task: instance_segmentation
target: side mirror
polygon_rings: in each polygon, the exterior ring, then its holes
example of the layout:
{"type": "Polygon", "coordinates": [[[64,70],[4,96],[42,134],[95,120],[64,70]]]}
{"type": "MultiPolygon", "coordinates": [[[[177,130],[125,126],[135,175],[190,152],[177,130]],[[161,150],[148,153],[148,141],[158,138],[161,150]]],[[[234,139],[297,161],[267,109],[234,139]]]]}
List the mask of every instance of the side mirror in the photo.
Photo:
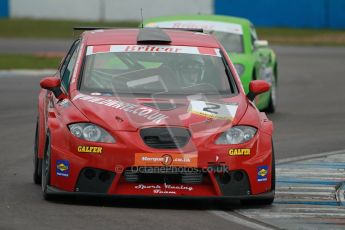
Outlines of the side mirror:
{"type": "Polygon", "coordinates": [[[269,46],[268,45],[268,41],[266,40],[256,40],[254,43],[254,47],[255,49],[265,47],[269,46]]]}
{"type": "Polygon", "coordinates": [[[256,96],[262,93],[267,92],[270,90],[271,85],[267,82],[263,80],[254,80],[250,82],[249,87],[249,93],[247,95],[248,99],[252,101],[253,101],[256,96]]]}
{"type": "Polygon", "coordinates": [[[52,90],[54,88],[59,88],[61,85],[61,80],[59,78],[53,77],[47,77],[43,78],[40,82],[40,84],[41,88],[49,90],[52,90]]]}
{"type": "Polygon", "coordinates": [[[40,84],[41,88],[46,89],[53,92],[54,96],[58,99],[61,99],[63,97],[63,93],[60,88],[61,84],[61,80],[59,78],[55,77],[44,77],[40,82],[40,84]]]}

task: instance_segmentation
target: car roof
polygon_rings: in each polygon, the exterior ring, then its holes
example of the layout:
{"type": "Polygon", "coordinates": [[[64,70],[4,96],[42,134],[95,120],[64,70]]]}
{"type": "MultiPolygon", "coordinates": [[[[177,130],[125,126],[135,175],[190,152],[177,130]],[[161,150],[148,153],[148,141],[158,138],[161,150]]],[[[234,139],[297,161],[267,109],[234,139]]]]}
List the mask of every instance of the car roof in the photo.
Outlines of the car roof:
{"type": "MultiPolygon", "coordinates": [[[[104,45],[123,45],[138,44],[137,40],[139,32],[149,30],[149,28],[134,28],[132,29],[112,29],[96,30],[88,31],[84,32],[82,36],[87,46],[104,45]]],[[[164,45],[187,46],[207,47],[216,48],[220,47],[218,40],[211,35],[206,34],[198,32],[185,31],[173,29],[158,29],[165,33],[170,38],[171,42],[167,44],[165,42],[164,45]]],[[[153,42],[149,44],[157,44],[161,43],[159,41],[155,43],[153,42]]]]}
{"type": "Polygon", "coordinates": [[[228,16],[224,15],[176,15],[174,16],[166,16],[151,18],[147,20],[144,21],[144,25],[151,22],[169,21],[186,20],[196,20],[213,21],[224,22],[235,23],[239,24],[243,26],[250,26],[252,23],[247,19],[239,17],[228,16]]]}

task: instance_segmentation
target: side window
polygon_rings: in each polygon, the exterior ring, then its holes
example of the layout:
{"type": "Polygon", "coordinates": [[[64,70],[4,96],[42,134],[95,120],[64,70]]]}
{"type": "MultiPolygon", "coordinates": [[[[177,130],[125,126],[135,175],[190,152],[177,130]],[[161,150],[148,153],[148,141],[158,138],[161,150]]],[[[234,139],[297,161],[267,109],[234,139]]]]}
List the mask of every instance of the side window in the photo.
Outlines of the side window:
{"type": "Polygon", "coordinates": [[[61,82],[64,89],[67,91],[69,87],[70,78],[73,71],[74,66],[76,61],[78,50],[79,41],[76,41],[72,46],[63,63],[60,69],[61,82]]]}
{"type": "Polygon", "coordinates": [[[254,43],[257,39],[258,40],[257,34],[255,29],[253,25],[250,25],[251,40],[252,46],[253,47],[254,47],[254,43]]]}

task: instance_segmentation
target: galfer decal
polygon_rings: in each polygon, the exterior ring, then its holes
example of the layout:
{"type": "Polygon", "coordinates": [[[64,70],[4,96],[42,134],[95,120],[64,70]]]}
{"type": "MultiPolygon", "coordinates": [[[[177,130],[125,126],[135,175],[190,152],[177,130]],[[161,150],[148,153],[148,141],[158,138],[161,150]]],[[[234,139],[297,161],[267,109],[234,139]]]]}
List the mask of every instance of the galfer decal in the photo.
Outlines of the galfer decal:
{"type": "Polygon", "coordinates": [[[251,154],[251,149],[230,149],[229,151],[229,155],[232,156],[250,156],[251,154]]]}
{"type": "Polygon", "coordinates": [[[65,160],[57,160],[56,163],[56,175],[58,176],[69,177],[70,168],[70,164],[69,161],[65,160]]]}
{"type": "Polygon", "coordinates": [[[184,28],[199,29],[201,28],[206,31],[217,31],[230,33],[237,34],[243,34],[242,26],[238,24],[233,23],[219,22],[199,20],[175,20],[177,21],[156,22],[149,23],[144,27],[151,27],[172,28],[184,28]]]}
{"type": "Polygon", "coordinates": [[[197,100],[191,100],[190,103],[188,110],[191,113],[207,117],[208,118],[226,120],[230,120],[232,121],[236,114],[238,106],[238,104],[234,103],[228,103],[224,104],[197,100]]]}
{"type": "Polygon", "coordinates": [[[189,186],[179,185],[173,185],[164,183],[163,185],[149,185],[141,184],[134,186],[135,189],[140,190],[152,190],[152,193],[157,194],[176,194],[177,191],[189,191],[189,192],[193,191],[193,187],[189,186]]]}
{"type": "Polygon", "coordinates": [[[169,53],[190,54],[205,55],[212,56],[216,56],[221,57],[220,50],[216,48],[200,47],[177,46],[152,45],[104,45],[100,46],[88,46],[87,49],[86,56],[91,55],[97,53],[120,52],[138,52],[161,53],[169,53]]]}
{"type": "Polygon", "coordinates": [[[77,100],[81,100],[89,102],[106,106],[118,109],[147,119],[158,124],[165,120],[165,119],[169,117],[165,115],[158,112],[155,112],[155,110],[139,105],[135,104],[128,103],[112,99],[106,99],[99,97],[80,94],[77,94],[73,99],[73,101],[77,100]]]}
{"type": "Polygon", "coordinates": [[[77,151],[80,153],[92,153],[101,154],[103,149],[102,147],[90,146],[78,146],[77,151]]]}
{"type": "Polygon", "coordinates": [[[257,167],[257,181],[259,182],[263,182],[267,181],[268,170],[268,166],[261,166],[257,167]]]}
{"type": "Polygon", "coordinates": [[[174,166],[193,167],[197,167],[197,158],[198,160],[197,154],[189,154],[169,153],[136,153],[135,156],[135,166],[174,166]]]}

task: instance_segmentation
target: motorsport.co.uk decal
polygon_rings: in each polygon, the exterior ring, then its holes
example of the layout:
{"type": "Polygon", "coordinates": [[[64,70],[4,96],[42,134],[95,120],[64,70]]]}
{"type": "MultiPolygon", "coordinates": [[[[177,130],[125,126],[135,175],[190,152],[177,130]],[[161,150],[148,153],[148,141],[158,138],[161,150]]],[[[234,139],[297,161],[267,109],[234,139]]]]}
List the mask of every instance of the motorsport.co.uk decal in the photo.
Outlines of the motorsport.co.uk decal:
{"type": "Polygon", "coordinates": [[[229,151],[229,155],[232,156],[250,156],[251,152],[251,149],[230,149],[229,151]]]}
{"type": "Polygon", "coordinates": [[[216,48],[200,47],[177,46],[152,45],[101,45],[97,46],[88,46],[87,49],[86,55],[91,55],[97,53],[121,52],[138,52],[161,53],[169,53],[190,54],[196,54],[203,55],[216,56],[221,57],[220,50],[216,48]]]}
{"type": "Polygon", "coordinates": [[[81,100],[93,103],[110,107],[125,111],[126,112],[136,115],[140,117],[143,117],[149,120],[158,124],[165,120],[165,119],[169,117],[167,116],[147,107],[135,104],[128,103],[117,100],[111,99],[106,99],[99,97],[80,94],[78,94],[73,98],[74,102],[76,100],[81,100]]]}
{"type": "Polygon", "coordinates": [[[150,27],[171,28],[175,28],[180,29],[184,28],[197,29],[202,29],[206,31],[217,31],[230,33],[242,35],[243,33],[242,26],[238,24],[232,23],[218,22],[199,20],[176,20],[176,21],[154,22],[149,23],[144,27],[150,27]]]}
{"type": "Polygon", "coordinates": [[[237,108],[238,108],[238,104],[234,103],[229,103],[223,104],[211,102],[196,100],[191,100],[190,103],[188,110],[191,113],[207,117],[207,118],[211,118],[224,120],[228,120],[232,121],[236,114],[237,108]]]}
{"type": "Polygon", "coordinates": [[[90,146],[78,146],[77,151],[80,153],[92,153],[101,154],[103,149],[102,147],[90,146]]]}
{"type": "Polygon", "coordinates": [[[163,185],[150,185],[140,184],[135,186],[134,188],[138,190],[152,190],[152,193],[155,194],[176,194],[177,191],[189,191],[189,192],[193,191],[193,187],[189,186],[181,185],[176,185],[168,184],[164,183],[163,185]]]}
{"type": "Polygon", "coordinates": [[[135,166],[172,166],[191,167],[197,167],[197,154],[190,154],[170,153],[136,153],[135,156],[135,166]]]}
{"type": "Polygon", "coordinates": [[[57,160],[56,163],[56,175],[65,177],[69,177],[70,169],[70,164],[68,160],[57,160]]]}
{"type": "Polygon", "coordinates": [[[259,182],[263,182],[267,181],[268,170],[268,166],[261,166],[257,167],[257,181],[259,182]]]}

